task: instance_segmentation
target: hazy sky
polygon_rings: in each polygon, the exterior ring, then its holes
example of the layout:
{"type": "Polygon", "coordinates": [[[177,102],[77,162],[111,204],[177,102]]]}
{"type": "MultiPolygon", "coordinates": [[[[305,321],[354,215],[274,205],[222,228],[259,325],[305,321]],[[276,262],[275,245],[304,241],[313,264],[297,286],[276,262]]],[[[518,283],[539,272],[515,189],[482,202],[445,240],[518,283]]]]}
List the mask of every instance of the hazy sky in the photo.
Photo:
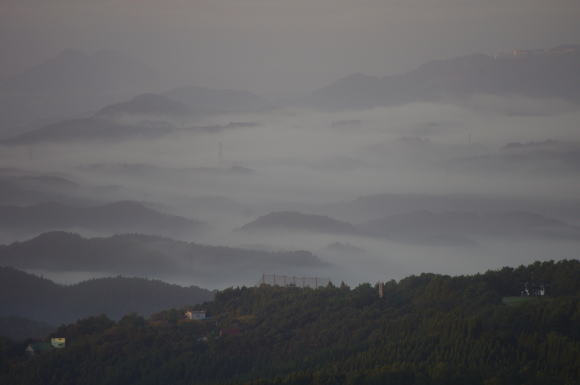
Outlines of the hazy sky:
{"type": "MultiPolygon", "coordinates": [[[[230,114],[195,118],[137,113],[126,118],[135,122],[134,133],[180,126],[189,128],[159,137],[140,136],[116,141],[118,132],[101,140],[79,140],[58,142],[58,129],[51,143],[0,146],[0,164],[19,181],[19,172],[68,177],[79,187],[62,187],[65,199],[107,203],[120,200],[143,200],[166,212],[208,222],[207,232],[187,240],[217,245],[270,247],[287,250],[305,248],[335,264],[325,275],[350,282],[394,278],[423,271],[463,273],[529,262],[539,257],[548,259],[574,256],[580,245],[579,225],[580,111],[571,101],[536,100],[510,95],[475,95],[456,104],[419,102],[367,110],[325,112],[291,107],[260,113],[230,114]],[[373,210],[352,211],[346,203],[362,196],[386,193],[449,196],[477,196],[475,203],[444,206],[429,205],[429,197],[417,202],[411,210],[505,210],[508,205],[494,204],[496,196],[511,202],[531,201],[523,210],[560,220],[552,238],[536,239],[534,233],[490,240],[485,232],[437,244],[440,228],[432,245],[420,238],[378,239],[353,234],[283,234],[278,238],[248,235],[235,229],[269,212],[289,210],[321,213],[357,224],[378,218],[373,210]],[[327,250],[327,246],[337,241],[350,243],[365,251],[358,257],[327,250]],[[198,125],[230,127],[222,130],[189,129],[198,125]],[[257,122],[247,126],[228,126],[230,122],[257,122]]],[[[408,71],[428,61],[475,53],[495,53],[518,48],[543,48],[580,43],[580,0],[87,0],[0,0],[0,78],[7,77],[70,48],[92,53],[99,50],[117,50],[158,69],[169,87],[192,85],[249,90],[267,96],[299,96],[357,71],[378,76],[408,71]]],[[[59,184],[44,186],[41,178],[36,197],[26,198],[32,203],[60,198],[59,184]]],[[[87,127],[110,128],[108,120],[93,119],[87,127]]],[[[223,285],[210,274],[202,284],[223,285]]],[[[0,235],[0,243],[15,240],[9,232],[0,235]]],[[[254,283],[260,277],[252,272],[247,282],[254,283]]],[[[83,116],[101,105],[77,112],[83,116]]],[[[87,96],[95,93],[93,87],[84,87],[87,96]]],[[[19,203],[20,194],[5,194],[19,203]]]]}
{"type": "Polygon", "coordinates": [[[515,48],[547,47],[565,43],[580,43],[580,0],[357,0],[71,0],[0,0],[0,77],[5,77],[49,57],[66,48],[84,49],[90,52],[101,49],[121,50],[159,69],[176,84],[188,83],[220,88],[242,88],[265,94],[284,95],[311,90],[354,72],[384,75],[409,69],[428,60],[478,52],[490,53],[515,48]]]}

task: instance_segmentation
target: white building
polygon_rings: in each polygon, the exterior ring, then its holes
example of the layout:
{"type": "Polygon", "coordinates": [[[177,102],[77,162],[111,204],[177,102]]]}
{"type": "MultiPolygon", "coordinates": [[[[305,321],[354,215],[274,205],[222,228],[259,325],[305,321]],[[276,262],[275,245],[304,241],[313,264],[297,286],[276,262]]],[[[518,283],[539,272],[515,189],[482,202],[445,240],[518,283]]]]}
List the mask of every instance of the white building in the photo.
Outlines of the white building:
{"type": "Polygon", "coordinates": [[[185,317],[190,320],[202,320],[206,319],[206,311],[202,310],[189,310],[185,312],[185,317]]]}

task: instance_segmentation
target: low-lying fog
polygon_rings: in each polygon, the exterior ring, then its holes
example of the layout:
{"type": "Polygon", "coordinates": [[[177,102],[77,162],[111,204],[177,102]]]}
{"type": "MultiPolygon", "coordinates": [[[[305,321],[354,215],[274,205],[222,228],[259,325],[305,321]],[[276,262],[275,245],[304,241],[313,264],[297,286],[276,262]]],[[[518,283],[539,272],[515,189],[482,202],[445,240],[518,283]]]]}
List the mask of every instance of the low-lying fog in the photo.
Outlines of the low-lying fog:
{"type": "MultiPolygon", "coordinates": [[[[361,111],[326,113],[303,109],[281,109],[262,114],[226,115],[200,121],[174,123],[184,127],[222,127],[214,130],[180,130],[154,138],[95,140],[0,146],[0,160],[5,174],[27,173],[60,176],[76,183],[75,189],[60,191],[76,205],[95,205],[124,200],[140,201],[157,211],[205,222],[205,231],[174,236],[179,239],[204,244],[266,250],[308,250],[330,264],[326,267],[299,267],[286,271],[247,271],[236,276],[225,263],[223,277],[163,276],[167,280],[212,288],[257,283],[262,273],[317,275],[352,284],[401,277],[422,272],[472,273],[507,265],[518,265],[540,259],[577,258],[580,244],[580,133],[578,126],[580,111],[557,101],[535,101],[511,98],[477,97],[459,104],[414,104],[361,111]],[[497,233],[475,230],[460,234],[451,226],[449,231],[422,230],[421,234],[390,232],[383,237],[366,233],[290,228],[274,231],[243,231],[238,228],[272,212],[284,211],[323,215],[356,226],[391,215],[425,211],[436,214],[453,212],[490,213],[517,211],[540,215],[546,220],[557,220],[558,229],[565,229],[565,236],[553,229],[538,236],[542,223],[531,230],[498,229],[497,233]],[[388,194],[374,200],[376,207],[360,201],[379,194],[388,194]]],[[[81,273],[42,271],[46,276],[69,282],[104,273],[81,273]]],[[[0,230],[3,243],[30,238],[0,230]]],[[[83,235],[111,235],[80,230],[83,235]]]]}

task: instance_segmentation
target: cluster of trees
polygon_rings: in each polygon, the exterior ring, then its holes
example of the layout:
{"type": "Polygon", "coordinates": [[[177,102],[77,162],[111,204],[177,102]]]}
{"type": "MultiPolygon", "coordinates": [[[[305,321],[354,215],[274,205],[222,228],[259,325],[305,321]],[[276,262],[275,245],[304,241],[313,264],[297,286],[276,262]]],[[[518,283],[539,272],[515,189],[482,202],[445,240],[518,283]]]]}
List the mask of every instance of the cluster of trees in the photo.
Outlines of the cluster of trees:
{"type": "Polygon", "coordinates": [[[366,283],[352,289],[344,284],[315,289],[271,286],[232,288],[217,293],[215,299],[197,307],[207,311],[209,319],[202,321],[184,321],[182,309],[167,310],[145,319],[133,314],[114,322],[103,316],[90,318],[59,328],[54,335],[67,337],[68,348],[26,359],[22,352],[24,347],[6,340],[0,341],[0,383],[13,384],[251,384],[255,385],[276,384],[464,384],[485,385],[580,384],[580,260],[545,262],[515,269],[509,268],[472,276],[453,277],[431,274],[424,274],[386,283],[383,298],[379,298],[376,288],[366,283]],[[548,296],[506,304],[501,299],[518,294],[526,282],[541,283],[548,287],[548,296]]]}

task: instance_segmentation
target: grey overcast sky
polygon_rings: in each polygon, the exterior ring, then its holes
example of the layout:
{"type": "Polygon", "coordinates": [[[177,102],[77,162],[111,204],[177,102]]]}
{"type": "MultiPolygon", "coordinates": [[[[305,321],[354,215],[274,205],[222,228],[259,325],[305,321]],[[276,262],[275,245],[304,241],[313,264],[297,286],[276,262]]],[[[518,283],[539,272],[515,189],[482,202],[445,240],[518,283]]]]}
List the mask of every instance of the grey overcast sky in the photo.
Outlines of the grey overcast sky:
{"type": "Polygon", "coordinates": [[[478,52],[489,53],[517,48],[533,48],[580,42],[580,0],[272,0],[0,0],[0,77],[6,77],[52,56],[67,47],[91,52],[102,49],[119,50],[157,68],[175,85],[184,83],[220,88],[241,88],[264,94],[283,96],[312,90],[353,72],[384,75],[407,70],[429,60],[478,52]]]}

